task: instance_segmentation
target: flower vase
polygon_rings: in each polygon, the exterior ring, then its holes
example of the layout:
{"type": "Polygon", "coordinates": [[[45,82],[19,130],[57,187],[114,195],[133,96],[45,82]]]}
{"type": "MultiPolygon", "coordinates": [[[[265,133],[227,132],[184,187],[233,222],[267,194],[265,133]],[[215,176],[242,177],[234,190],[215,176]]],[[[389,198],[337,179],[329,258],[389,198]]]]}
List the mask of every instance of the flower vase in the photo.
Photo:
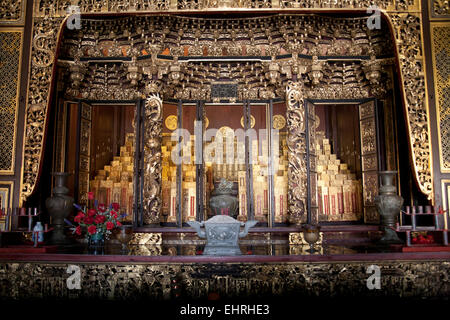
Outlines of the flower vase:
{"type": "Polygon", "coordinates": [[[375,203],[381,218],[381,225],[384,230],[384,234],[380,241],[382,243],[391,244],[398,243],[402,243],[394,229],[404,200],[401,196],[397,195],[397,190],[394,184],[394,178],[397,171],[380,171],[379,175],[381,179],[381,186],[379,189],[379,195],[375,197],[375,203]]]}
{"type": "Polygon", "coordinates": [[[105,241],[105,237],[103,233],[96,233],[94,234],[89,236],[88,239],[88,250],[90,254],[98,255],[99,254],[104,254],[105,241]]]}

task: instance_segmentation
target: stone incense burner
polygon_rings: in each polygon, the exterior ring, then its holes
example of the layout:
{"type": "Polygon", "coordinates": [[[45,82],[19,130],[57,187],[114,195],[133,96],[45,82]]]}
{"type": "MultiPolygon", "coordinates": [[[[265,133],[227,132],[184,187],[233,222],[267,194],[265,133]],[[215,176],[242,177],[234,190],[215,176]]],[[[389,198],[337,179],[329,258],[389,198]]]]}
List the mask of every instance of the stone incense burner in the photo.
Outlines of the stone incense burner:
{"type": "Polygon", "coordinates": [[[257,221],[240,222],[230,216],[224,215],[217,215],[205,221],[200,222],[196,221],[189,221],[188,224],[196,230],[199,237],[202,238],[206,238],[206,245],[203,254],[206,255],[224,256],[235,255],[240,255],[242,254],[238,244],[239,238],[245,237],[248,233],[249,228],[250,228],[257,224],[257,221]],[[244,227],[244,231],[239,231],[242,226],[244,227]]]}

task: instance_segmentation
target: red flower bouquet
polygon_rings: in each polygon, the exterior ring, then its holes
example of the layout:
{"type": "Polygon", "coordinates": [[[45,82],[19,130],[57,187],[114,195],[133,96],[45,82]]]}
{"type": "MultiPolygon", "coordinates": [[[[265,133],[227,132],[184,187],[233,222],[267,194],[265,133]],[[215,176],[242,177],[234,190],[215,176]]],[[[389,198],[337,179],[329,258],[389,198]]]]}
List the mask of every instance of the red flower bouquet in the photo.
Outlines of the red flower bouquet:
{"type": "Polygon", "coordinates": [[[118,203],[112,203],[108,208],[103,204],[99,204],[94,207],[89,209],[76,205],[73,205],[79,210],[73,221],[79,225],[72,228],[74,234],[81,235],[85,232],[86,237],[89,238],[95,235],[100,236],[105,236],[107,239],[111,233],[112,234],[113,229],[122,225],[120,221],[122,217],[119,213],[120,208],[118,203]]]}

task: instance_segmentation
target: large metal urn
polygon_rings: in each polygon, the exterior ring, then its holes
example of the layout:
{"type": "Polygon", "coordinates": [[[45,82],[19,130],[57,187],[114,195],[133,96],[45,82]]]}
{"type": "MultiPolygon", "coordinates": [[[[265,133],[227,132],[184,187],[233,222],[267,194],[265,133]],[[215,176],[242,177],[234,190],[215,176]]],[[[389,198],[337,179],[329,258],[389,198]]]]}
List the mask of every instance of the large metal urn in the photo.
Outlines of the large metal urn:
{"type": "Polygon", "coordinates": [[[67,218],[73,209],[74,199],[68,195],[69,189],[65,186],[67,178],[69,173],[60,172],[51,173],[54,177],[54,182],[53,195],[46,200],[46,206],[49,213],[52,219],[52,226],[54,229],[50,239],[50,243],[58,245],[64,245],[72,243],[66,236],[64,232],[64,226],[65,222],[64,219],[67,218]]]}
{"type": "Polygon", "coordinates": [[[379,175],[381,179],[381,186],[379,189],[379,195],[375,197],[375,203],[378,211],[381,217],[381,225],[384,230],[384,234],[380,241],[383,243],[400,243],[402,242],[398,237],[394,229],[404,200],[401,196],[397,195],[397,189],[394,183],[394,178],[397,172],[398,171],[380,171],[379,175]]]}
{"type": "Polygon", "coordinates": [[[234,189],[234,182],[222,178],[219,183],[215,188],[212,193],[210,200],[210,206],[212,215],[228,215],[234,218],[237,218],[239,206],[239,201],[237,197],[237,190],[234,189]]]}

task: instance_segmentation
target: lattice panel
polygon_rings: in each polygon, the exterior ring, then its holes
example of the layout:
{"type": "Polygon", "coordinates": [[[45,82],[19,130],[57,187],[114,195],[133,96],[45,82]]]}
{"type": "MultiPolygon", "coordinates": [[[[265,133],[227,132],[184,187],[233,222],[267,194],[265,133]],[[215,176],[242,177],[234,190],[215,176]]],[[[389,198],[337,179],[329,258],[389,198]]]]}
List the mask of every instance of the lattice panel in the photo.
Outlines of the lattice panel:
{"type": "Polygon", "coordinates": [[[440,153],[441,170],[446,171],[450,171],[450,49],[448,45],[450,42],[450,25],[440,25],[432,27],[433,47],[433,58],[434,80],[435,89],[439,122],[439,133],[440,139],[439,143],[440,153]]]}
{"type": "Polygon", "coordinates": [[[13,173],[14,167],[14,151],[16,112],[18,105],[18,81],[20,62],[22,35],[22,31],[2,31],[0,34],[0,120],[0,173],[13,173]]]}

